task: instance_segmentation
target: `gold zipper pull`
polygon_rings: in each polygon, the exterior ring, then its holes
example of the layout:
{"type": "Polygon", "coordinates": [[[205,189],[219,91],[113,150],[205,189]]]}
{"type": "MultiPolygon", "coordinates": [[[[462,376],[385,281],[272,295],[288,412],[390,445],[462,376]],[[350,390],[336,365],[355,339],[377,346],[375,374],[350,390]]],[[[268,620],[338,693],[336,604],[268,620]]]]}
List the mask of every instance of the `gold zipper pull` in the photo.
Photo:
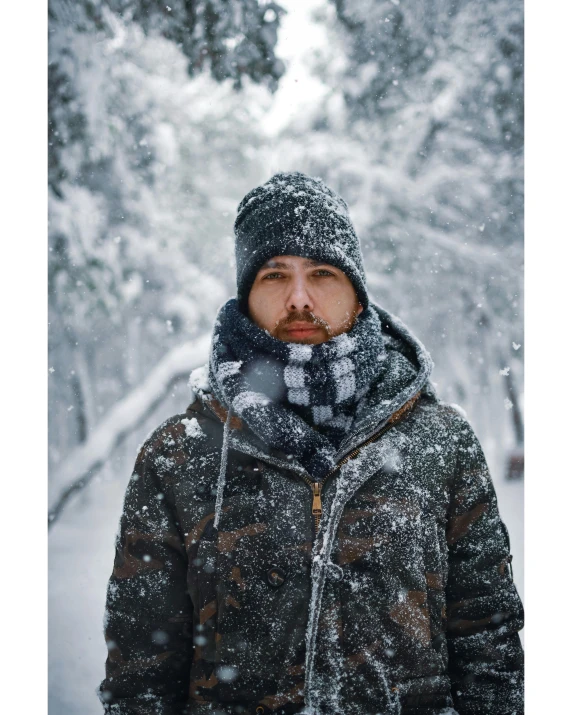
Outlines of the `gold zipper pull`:
{"type": "Polygon", "coordinates": [[[314,519],[315,532],[317,533],[319,526],[322,514],[322,503],[321,499],[322,483],[318,482],[314,482],[312,485],[313,494],[312,511],[312,515],[314,519]]]}

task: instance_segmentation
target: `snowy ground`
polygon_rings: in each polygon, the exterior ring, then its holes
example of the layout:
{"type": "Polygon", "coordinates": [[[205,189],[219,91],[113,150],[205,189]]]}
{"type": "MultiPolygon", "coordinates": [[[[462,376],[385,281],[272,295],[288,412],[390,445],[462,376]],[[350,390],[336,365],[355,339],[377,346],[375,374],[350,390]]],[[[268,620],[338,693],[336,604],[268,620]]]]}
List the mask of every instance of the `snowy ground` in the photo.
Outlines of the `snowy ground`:
{"type": "Polygon", "coordinates": [[[106,584],[112,568],[114,540],[122,504],[122,493],[127,477],[124,473],[115,481],[102,481],[91,485],[87,493],[74,501],[49,535],[49,715],[69,715],[101,713],[102,709],[94,691],[103,676],[103,666],[107,652],[103,637],[102,621],[104,609],[106,584]]]}
{"type": "MultiPolygon", "coordinates": [[[[101,713],[101,707],[94,691],[102,678],[106,653],[102,625],[106,585],[112,568],[114,541],[122,505],[123,494],[134,460],[137,442],[135,438],[123,452],[131,452],[130,457],[121,455],[113,460],[106,472],[72,503],[52,530],[49,539],[49,715],[95,715],[101,713]]],[[[523,595],[523,482],[510,483],[497,479],[496,484],[501,513],[509,529],[514,557],[514,573],[519,592],[523,595]]]]}

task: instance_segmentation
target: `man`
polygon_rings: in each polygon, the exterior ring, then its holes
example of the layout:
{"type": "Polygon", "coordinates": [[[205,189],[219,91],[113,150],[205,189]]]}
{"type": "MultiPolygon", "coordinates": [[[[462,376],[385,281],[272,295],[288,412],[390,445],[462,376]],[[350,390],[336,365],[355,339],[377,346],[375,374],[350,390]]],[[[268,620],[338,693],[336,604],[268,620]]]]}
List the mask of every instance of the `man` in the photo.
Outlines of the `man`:
{"type": "Polygon", "coordinates": [[[400,321],[369,302],[359,243],[343,200],[317,179],[295,173],[277,175],[242,199],[236,221],[237,298],[225,303],[216,319],[208,368],[193,372],[194,399],[187,411],[164,422],[141,448],[126,495],[106,610],[107,676],[99,688],[106,712],[127,715],[191,713],[278,713],[418,715],[506,715],[523,713],[521,628],[523,611],[511,577],[508,535],[498,513],[496,499],[482,450],[468,422],[454,409],[438,401],[429,379],[432,363],[427,351],[400,321]]]}

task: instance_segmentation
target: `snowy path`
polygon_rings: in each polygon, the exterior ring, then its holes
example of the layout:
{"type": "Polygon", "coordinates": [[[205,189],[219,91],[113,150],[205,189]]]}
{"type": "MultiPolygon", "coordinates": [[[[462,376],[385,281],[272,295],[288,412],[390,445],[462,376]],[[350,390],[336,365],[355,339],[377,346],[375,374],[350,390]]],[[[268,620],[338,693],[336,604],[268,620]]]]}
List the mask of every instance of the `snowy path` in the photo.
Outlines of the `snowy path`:
{"type": "Polygon", "coordinates": [[[49,536],[49,715],[101,715],[102,709],[94,691],[103,677],[106,649],[103,637],[103,619],[106,585],[112,568],[114,541],[122,505],[122,490],[117,483],[103,481],[88,488],[89,493],[76,498],[49,536]]]}

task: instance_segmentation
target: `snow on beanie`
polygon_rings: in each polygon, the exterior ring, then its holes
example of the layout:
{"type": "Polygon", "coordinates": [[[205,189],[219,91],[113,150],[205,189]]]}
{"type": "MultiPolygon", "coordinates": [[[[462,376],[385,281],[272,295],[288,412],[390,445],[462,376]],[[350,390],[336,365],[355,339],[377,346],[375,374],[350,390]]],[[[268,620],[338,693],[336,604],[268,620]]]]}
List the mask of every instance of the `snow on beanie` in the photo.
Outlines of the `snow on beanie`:
{"type": "Polygon", "coordinates": [[[347,204],[320,179],[308,176],[300,172],[276,173],[269,181],[249,192],[239,204],[237,217],[234,225],[237,274],[237,297],[241,310],[246,314],[248,297],[252,284],[260,267],[273,256],[290,255],[305,257],[331,264],[344,272],[352,282],[360,302],[365,310],[368,306],[368,300],[363,262],[359,241],[350,218],[347,204]]]}

